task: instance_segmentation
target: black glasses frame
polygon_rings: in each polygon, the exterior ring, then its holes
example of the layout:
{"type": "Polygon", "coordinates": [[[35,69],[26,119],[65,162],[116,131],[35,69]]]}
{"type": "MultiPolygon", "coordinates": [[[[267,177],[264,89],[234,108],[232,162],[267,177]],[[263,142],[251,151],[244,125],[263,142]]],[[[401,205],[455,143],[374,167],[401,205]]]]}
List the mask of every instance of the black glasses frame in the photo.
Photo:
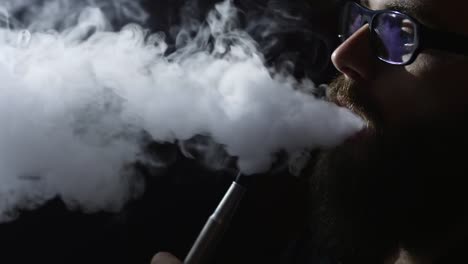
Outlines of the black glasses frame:
{"type": "Polygon", "coordinates": [[[376,50],[376,36],[374,28],[374,23],[377,17],[382,14],[394,14],[406,17],[409,20],[415,25],[415,33],[416,39],[414,44],[415,48],[409,60],[405,62],[396,62],[382,58],[377,55],[380,60],[392,65],[404,66],[413,63],[422,50],[431,49],[446,51],[462,55],[468,55],[468,37],[459,34],[437,30],[425,26],[409,15],[395,10],[372,10],[352,1],[347,1],[343,8],[340,32],[343,32],[338,36],[343,42],[355,32],[348,36],[346,34],[346,29],[349,25],[349,21],[346,21],[350,14],[349,10],[354,6],[358,7],[363,21],[362,25],[367,24],[369,25],[371,46],[376,50]]]}

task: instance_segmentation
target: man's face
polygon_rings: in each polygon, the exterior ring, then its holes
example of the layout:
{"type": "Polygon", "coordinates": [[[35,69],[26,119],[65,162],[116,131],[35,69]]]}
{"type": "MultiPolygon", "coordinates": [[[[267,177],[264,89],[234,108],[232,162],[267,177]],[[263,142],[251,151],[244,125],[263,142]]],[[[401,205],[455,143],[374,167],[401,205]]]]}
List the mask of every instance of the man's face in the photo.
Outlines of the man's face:
{"type": "MultiPolygon", "coordinates": [[[[468,60],[463,56],[458,56],[447,52],[434,50],[425,50],[419,55],[414,63],[404,67],[392,66],[379,61],[373,54],[369,41],[369,31],[367,25],[362,28],[336,49],[332,57],[333,62],[338,70],[342,72],[347,80],[355,81],[360,94],[372,103],[374,114],[380,118],[383,126],[404,126],[412,123],[416,120],[432,120],[437,116],[462,113],[468,104],[468,90],[464,84],[468,81],[468,60]]],[[[467,1],[449,0],[413,0],[396,2],[391,0],[370,0],[363,3],[375,11],[397,4],[412,11],[411,15],[427,26],[447,31],[468,35],[468,5],[467,1]]]]}
{"type": "MultiPolygon", "coordinates": [[[[437,247],[431,242],[426,241],[425,235],[445,239],[448,215],[465,215],[465,199],[462,195],[466,181],[458,172],[465,168],[464,161],[457,151],[466,151],[468,144],[468,57],[438,50],[423,50],[412,64],[405,66],[392,66],[381,61],[374,55],[369,42],[369,30],[366,24],[336,49],[332,57],[333,63],[342,74],[330,87],[331,100],[354,111],[368,121],[368,129],[334,149],[325,151],[316,167],[314,178],[315,199],[320,217],[319,233],[333,246],[342,247],[340,254],[369,255],[372,250],[377,258],[400,246],[411,248],[421,254],[422,248],[437,247]]],[[[424,25],[432,28],[468,36],[468,1],[450,0],[370,0],[360,4],[374,10],[386,9],[390,6],[399,6],[424,25]]],[[[452,219],[452,227],[459,219],[452,219]]]]}

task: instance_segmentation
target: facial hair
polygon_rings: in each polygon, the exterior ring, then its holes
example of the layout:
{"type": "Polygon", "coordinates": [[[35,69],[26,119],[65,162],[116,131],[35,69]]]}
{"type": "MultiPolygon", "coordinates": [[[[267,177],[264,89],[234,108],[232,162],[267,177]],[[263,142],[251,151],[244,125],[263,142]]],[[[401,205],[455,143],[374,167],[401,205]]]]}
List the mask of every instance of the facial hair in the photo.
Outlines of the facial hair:
{"type": "Polygon", "coordinates": [[[450,227],[466,218],[468,210],[467,198],[464,194],[468,181],[459,171],[468,171],[463,156],[456,154],[468,147],[468,130],[465,125],[466,116],[462,115],[441,117],[435,122],[414,122],[404,127],[386,127],[371,99],[366,97],[363,89],[354,82],[340,77],[330,85],[329,99],[349,108],[365,119],[368,124],[365,136],[350,140],[335,148],[324,150],[314,168],[312,178],[312,197],[314,225],[316,229],[316,237],[320,246],[341,260],[363,263],[382,263],[400,247],[410,250],[415,254],[423,256],[430,253],[432,247],[440,247],[432,241],[452,239],[448,237],[450,227]]]}

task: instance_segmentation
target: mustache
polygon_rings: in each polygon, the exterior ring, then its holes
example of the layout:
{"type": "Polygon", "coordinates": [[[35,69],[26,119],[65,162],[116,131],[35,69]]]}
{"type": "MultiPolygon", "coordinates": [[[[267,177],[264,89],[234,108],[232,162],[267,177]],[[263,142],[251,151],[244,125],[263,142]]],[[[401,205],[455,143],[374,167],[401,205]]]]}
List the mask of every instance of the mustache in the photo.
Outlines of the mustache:
{"type": "Polygon", "coordinates": [[[344,75],[340,75],[329,84],[327,92],[327,100],[343,107],[347,108],[359,116],[365,121],[368,128],[376,128],[381,122],[381,118],[374,101],[366,91],[370,87],[365,87],[362,85],[351,79],[346,78],[344,75]]]}

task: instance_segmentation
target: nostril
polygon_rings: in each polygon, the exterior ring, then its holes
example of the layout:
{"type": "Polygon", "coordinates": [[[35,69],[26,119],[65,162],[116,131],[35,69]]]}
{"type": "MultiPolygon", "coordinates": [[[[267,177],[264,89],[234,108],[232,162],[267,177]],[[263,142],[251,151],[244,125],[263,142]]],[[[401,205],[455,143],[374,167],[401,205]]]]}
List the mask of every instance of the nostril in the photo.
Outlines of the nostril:
{"type": "Polygon", "coordinates": [[[355,81],[362,81],[360,80],[364,79],[362,75],[357,71],[349,67],[346,66],[339,69],[346,77],[355,81]]]}

